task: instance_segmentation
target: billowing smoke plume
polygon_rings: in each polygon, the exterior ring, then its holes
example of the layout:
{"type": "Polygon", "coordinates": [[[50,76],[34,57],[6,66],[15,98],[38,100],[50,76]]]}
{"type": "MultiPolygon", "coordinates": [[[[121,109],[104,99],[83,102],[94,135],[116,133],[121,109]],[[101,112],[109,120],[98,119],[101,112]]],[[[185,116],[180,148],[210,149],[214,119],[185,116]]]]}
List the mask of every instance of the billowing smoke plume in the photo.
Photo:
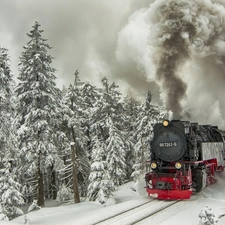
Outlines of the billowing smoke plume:
{"type": "MultiPolygon", "coordinates": [[[[182,101],[184,101],[187,96],[187,89],[190,82],[185,79],[195,79],[190,73],[186,75],[183,69],[186,62],[196,64],[195,60],[200,59],[199,65],[206,61],[205,65],[201,65],[204,72],[204,67],[208,65],[209,61],[219,67],[223,66],[223,59],[221,56],[225,54],[225,49],[221,49],[225,43],[225,34],[224,29],[225,11],[223,5],[214,4],[210,1],[204,0],[198,0],[192,1],[182,0],[178,1],[172,0],[157,1],[152,6],[155,12],[155,16],[153,19],[152,33],[150,36],[150,40],[155,47],[155,51],[153,51],[153,56],[155,56],[156,70],[156,79],[163,93],[166,109],[172,111],[175,118],[181,116],[183,110],[182,101]]],[[[209,74],[206,73],[198,82],[205,83],[209,74]]],[[[215,80],[219,80],[218,68],[217,73],[211,74],[215,80]]],[[[199,85],[195,85],[199,92],[196,97],[201,96],[202,89],[197,87],[199,85]]],[[[218,104],[223,105],[222,101],[218,104]]],[[[223,81],[225,83],[225,75],[223,81]]],[[[152,9],[148,12],[151,13],[152,9]]],[[[210,88],[208,91],[211,92],[210,88]]]]}
{"type": "MultiPolygon", "coordinates": [[[[138,73],[136,77],[140,76],[140,80],[145,77],[145,81],[152,91],[152,84],[157,83],[160,90],[160,98],[163,102],[167,110],[172,112],[174,118],[191,119],[201,123],[210,123],[221,127],[225,127],[225,102],[224,100],[225,90],[224,86],[225,82],[225,8],[222,0],[178,0],[156,0],[147,8],[141,10],[137,10],[130,18],[127,24],[119,33],[116,55],[119,64],[122,68],[128,65],[132,68],[136,68],[143,73],[141,77],[138,73]],[[186,118],[185,115],[190,115],[186,118]]],[[[153,95],[157,96],[157,92],[153,91],[153,95]]]]}
{"type": "Polygon", "coordinates": [[[159,30],[154,34],[154,38],[159,41],[155,44],[158,48],[156,63],[156,78],[162,89],[166,93],[166,97],[165,101],[166,105],[166,109],[173,112],[175,118],[179,117],[182,112],[181,100],[186,96],[186,92],[187,86],[183,80],[179,70],[181,65],[190,57],[190,51],[189,47],[191,42],[193,42],[196,34],[196,30],[195,26],[193,22],[193,18],[187,17],[185,13],[186,13],[188,6],[185,2],[175,1],[169,1],[158,8],[158,16],[160,19],[157,25],[159,30]]]}

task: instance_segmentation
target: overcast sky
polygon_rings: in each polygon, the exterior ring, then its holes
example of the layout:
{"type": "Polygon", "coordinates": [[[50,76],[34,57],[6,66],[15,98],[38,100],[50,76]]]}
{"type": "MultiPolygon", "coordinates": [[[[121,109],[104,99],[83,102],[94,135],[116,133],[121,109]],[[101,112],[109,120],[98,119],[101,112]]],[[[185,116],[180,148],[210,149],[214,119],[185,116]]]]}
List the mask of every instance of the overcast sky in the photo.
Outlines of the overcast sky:
{"type": "Polygon", "coordinates": [[[167,109],[178,115],[188,111],[191,116],[186,118],[204,123],[210,123],[225,126],[225,112],[225,84],[225,0],[112,0],[1,0],[0,15],[0,46],[8,49],[14,75],[18,76],[17,64],[24,46],[29,40],[26,34],[30,31],[35,21],[40,22],[43,38],[48,38],[48,44],[52,47],[50,54],[54,57],[53,66],[57,71],[57,84],[61,88],[63,84],[67,86],[73,82],[75,69],[79,69],[81,80],[89,80],[92,84],[99,85],[101,78],[105,76],[119,84],[121,90],[125,91],[129,88],[135,91],[135,96],[144,96],[148,89],[152,92],[154,101],[161,100],[167,109]]]}
{"type": "Polygon", "coordinates": [[[116,58],[116,52],[119,33],[128,22],[129,18],[134,12],[143,8],[148,8],[150,4],[151,0],[115,0],[111,1],[105,0],[1,0],[0,15],[0,45],[8,49],[11,60],[12,67],[11,68],[15,76],[17,76],[17,66],[20,55],[23,49],[22,46],[26,45],[29,39],[26,34],[29,32],[35,21],[38,21],[41,25],[40,29],[44,29],[43,37],[48,39],[48,43],[53,49],[49,52],[54,58],[53,65],[57,70],[57,82],[60,88],[63,84],[67,85],[73,82],[73,74],[77,68],[80,72],[80,77],[85,80],[98,84],[101,78],[106,75],[112,81],[116,81],[120,86],[121,81],[125,81],[123,87],[133,86],[142,93],[149,88],[146,82],[146,76],[138,69],[136,64],[127,64],[119,68],[118,61],[116,58]]]}

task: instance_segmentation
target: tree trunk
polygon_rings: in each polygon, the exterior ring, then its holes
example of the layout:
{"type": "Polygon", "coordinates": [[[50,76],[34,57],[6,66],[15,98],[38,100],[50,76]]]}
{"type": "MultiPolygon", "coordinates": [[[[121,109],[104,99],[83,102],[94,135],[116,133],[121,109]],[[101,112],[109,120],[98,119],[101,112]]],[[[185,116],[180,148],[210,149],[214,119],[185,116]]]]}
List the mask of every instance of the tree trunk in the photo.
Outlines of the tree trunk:
{"type": "Polygon", "coordinates": [[[41,161],[40,157],[41,157],[39,152],[38,159],[38,163],[37,178],[37,202],[38,206],[44,207],[44,183],[43,174],[40,167],[40,161],[41,161]]]}
{"type": "Polygon", "coordinates": [[[64,164],[66,167],[66,169],[64,175],[64,181],[66,185],[66,187],[69,183],[70,170],[69,172],[67,168],[68,167],[69,163],[68,165],[68,160],[67,160],[69,156],[67,157],[65,154],[63,157],[64,164]]]}
{"type": "Polygon", "coordinates": [[[143,173],[144,169],[144,148],[142,136],[141,137],[141,170],[143,173]]]}
{"type": "Polygon", "coordinates": [[[56,172],[55,171],[51,171],[51,187],[52,191],[51,189],[52,193],[52,197],[54,201],[57,197],[56,181],[56,172]]]}
{"type": "Polygon", "coordinates": [[[80,199],[78,185],[77,173],[76,160],[76,150],[75,143],[71,143],[71,153],[73,174],[73,181],[74,197],[74,202],[76,203],[80,203],[80,199]]]}

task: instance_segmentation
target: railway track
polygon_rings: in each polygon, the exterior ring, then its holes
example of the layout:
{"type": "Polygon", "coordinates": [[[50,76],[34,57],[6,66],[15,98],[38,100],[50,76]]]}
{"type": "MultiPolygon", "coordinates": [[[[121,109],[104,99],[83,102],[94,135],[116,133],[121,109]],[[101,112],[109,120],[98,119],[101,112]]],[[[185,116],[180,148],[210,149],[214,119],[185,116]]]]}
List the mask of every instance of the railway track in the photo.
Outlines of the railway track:
{"type": "Polygon", "coordinates": [[[192,198],[188,200],[186,200],[176,201],[175,204],[171,204],[170,206],[164,208],[164,209],[157,212],[156,212],[150,216],[142,219],[135,223],[132,223],[136,225],[156,224],[160,224],[164,222],[166,220],[174,216],[184,210],[185,210],[190,207],[198,201],[202,197],[200,196],[192,196],[192,198]]]}
{"type": "Polygon", "coordinates": [[[120,225],[118,224],[125,225],[136,224],[164,210],[169,207],[173,206],[175,204],[180,201],[165,201],[153,200],[135,207],[120,213],[111,217],[98,222],[99,223],[95,223],[95,225],[120,225]]]}
{"type": "Polygon", "coordinates": [[[106,221],[124,213],[140,207],[146,206],[150,203],[157,200],[150,199],[146,197],[143,197],[139,198],[110,206],[103,208],[92,213],[88,215],[88,217],[81,218],[76,220],[76,224],[85,225],[105,224],[107,224],[106,221]]]}
{"type": "Polygon", "coordinates": [[[156,224],[161,224],[166,220],[189,207],[201,198],[201,196],[192,196],[191,200],[185,201],[163,201],[154,199],[144,198],[146,197],[136,199],[106,207],[99,210],[94,211],[93,213],[89,214],[85,217],[79,218],[81,219],[76,219],[76,223],[71,223],[67,225],[77,224],[82,225],[130,225],[137,224],[135,225],[156,224]]]}

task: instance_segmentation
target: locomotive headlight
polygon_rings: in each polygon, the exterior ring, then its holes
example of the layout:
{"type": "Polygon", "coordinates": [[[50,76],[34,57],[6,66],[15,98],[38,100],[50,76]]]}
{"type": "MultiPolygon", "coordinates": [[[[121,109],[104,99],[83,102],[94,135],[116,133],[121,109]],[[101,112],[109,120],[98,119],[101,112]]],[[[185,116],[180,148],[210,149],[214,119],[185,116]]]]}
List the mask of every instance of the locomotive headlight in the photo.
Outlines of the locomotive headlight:
{"type": "Polygon", "coordinates": [[[176,169],[181,169],[182,165],[181,163],[177,162],[175,165],[176,169]]]}
{"type": "Polygon", "coordinates": [[[152,170],[153,169],[156,169],[157,168],[157,164],[154,162],[152,162],[150,166],[152,170]]]}
{"type": "Polygon", "coordinates": [[[163,126],[165,126],[165,127],[169,125],[169,121],[168,120],[164,120],[163,122],[163,126]]]}

